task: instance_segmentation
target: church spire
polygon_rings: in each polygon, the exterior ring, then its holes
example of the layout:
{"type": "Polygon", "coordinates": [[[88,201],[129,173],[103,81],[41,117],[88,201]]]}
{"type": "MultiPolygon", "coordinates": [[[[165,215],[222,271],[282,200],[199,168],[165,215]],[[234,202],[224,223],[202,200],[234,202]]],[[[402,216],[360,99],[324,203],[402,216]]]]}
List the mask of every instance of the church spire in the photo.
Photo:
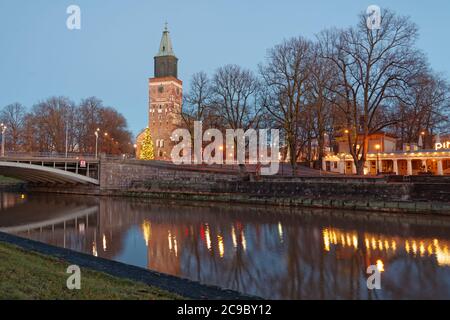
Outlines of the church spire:
{"type": "Polygon", "coordinates": [[[168,29],[168,25],[166,21],[165,26],[161,39],[159,51],[156,56],[175,56],[174,52],[173,51],[172,43],[170,37],[170,33],[168,29]]]}
{"type": "Polygon", "coordinates": [[[173,51],[172,43],[170,37],[169,31],[166,22],[165,27],[162,36],[159,51],[154,58],[154,77],[157,78],[169,77],[173,77],[177,78],[177,68],[178,60],[173,51]]]}

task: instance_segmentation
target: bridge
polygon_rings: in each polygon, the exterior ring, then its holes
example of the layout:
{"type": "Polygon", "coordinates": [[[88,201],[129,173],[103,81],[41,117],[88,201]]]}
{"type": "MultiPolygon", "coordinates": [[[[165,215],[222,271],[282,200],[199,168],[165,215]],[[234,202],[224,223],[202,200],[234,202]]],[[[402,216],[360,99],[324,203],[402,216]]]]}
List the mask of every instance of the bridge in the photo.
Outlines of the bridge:
{"type": "MultiPolygon", "coordinates": [[[[176,165],[167,161],[144,161],[103,155],[98,159],[91,155],[70,154],[66,155],[37,153],[12,153],[0,158],[0,175],[19,179],[36,186],[57,186],[72,185],[99,186],[103,189],[129,189],[138,181],[164,181],[176,179],[205,181],[209,179],[226,180],[235,179],[241,176],[240,166],[236,164],[210,165],[203,164],[199,165],[190,164],[176,165]]],[[[295,176],[312,176],[323,175],[320,171],[300,166],[295,172],[295,176]]],[[[288,163],[280,163],[280,170],[276,176],[292,176],[292,170],[288,163]]],[[[246,163],[244,173],[255,175],[258,169],[256,165],[246,163]]]]}
{"type": "Polygon", "coordinates": [[[95,185],[99,185],[99,160],[93,157],[73,156],[73,155],[66,157],[59,155],[42,155],[38,154],[24,155],[17,154],[15,155],[8,155],[0,158],[0,175],[15,178],[24,181],[36,184],[43,184],[47,185],[58,184],[68,184],[95,185]]]}

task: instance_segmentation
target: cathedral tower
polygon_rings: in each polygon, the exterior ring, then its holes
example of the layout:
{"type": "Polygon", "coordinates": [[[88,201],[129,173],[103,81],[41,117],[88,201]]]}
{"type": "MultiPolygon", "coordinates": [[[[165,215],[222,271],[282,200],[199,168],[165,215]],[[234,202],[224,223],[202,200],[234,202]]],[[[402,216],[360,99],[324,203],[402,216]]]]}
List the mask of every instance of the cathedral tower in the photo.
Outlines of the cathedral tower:
{"type": "MultiPolygon", "coordinates": [[[[178,60],[174,53],[167,24],[163,32],[160,44],[159,51],[154,58],[154,77],[149,79],[149,122],[148,126],[153,140],[155,160],[170,160],[170,154],[172,149],[175,144],[171,139],[171,133],[181,124],[182,96],[182,81],[177,78],[178,74],[177,66],[178,60]]],[[[142,138],[142,133],[138,138],[138,145],[142,138]]]]}

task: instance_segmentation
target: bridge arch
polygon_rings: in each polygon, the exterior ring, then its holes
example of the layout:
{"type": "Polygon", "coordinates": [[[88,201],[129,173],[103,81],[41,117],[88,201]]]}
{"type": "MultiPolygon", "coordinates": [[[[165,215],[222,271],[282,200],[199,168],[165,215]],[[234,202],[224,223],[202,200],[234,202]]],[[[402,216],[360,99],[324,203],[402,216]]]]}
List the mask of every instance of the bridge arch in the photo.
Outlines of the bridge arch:
{"type": "Polygon", "coordinates": [[[99,180],[86,176],[68,171],[50,167],[33,164],[17,162],[0,161],[0,175],[19,179],[27,182],[38,183],[72,184],[99,185],[99,180]]]}

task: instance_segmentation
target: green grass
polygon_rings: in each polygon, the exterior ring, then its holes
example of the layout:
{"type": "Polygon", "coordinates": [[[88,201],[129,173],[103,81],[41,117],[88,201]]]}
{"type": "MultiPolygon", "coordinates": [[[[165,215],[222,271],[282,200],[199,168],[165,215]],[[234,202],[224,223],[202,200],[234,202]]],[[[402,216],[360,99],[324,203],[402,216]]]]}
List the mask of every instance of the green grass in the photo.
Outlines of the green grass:
{"type": "Polygon", "coordinates": [[[66,282],[70,274],[65,272],[70,263],[58,259],[27,251],[12,245],[0,242],[0,299],[10,299],[45,300],[50,299],[87,300],[120,300],[124,299],[143,300],[174,299],[180,299],[181,297],[147,285],[143,283],[135,282],[110,276],[106,274],[87,269],[81,267],[81,290],[69,290],[66,286],[66,282]]]}

